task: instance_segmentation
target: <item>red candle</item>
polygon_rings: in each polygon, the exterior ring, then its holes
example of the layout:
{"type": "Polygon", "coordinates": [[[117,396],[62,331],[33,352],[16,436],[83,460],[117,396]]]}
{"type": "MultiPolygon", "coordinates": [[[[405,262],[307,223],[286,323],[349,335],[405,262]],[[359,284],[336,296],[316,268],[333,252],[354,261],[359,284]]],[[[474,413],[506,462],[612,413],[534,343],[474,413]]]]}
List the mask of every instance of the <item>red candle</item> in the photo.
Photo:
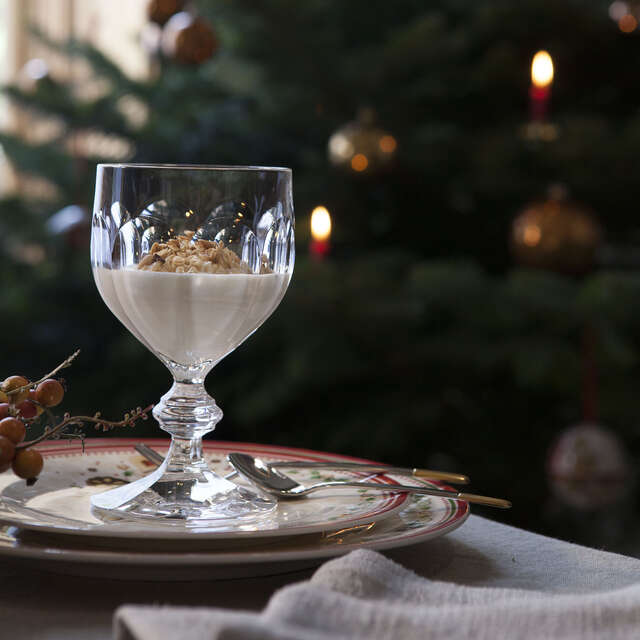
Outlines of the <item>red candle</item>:
{"type": "Polygon", "coordinates": [[[330,245],[328,241],[318,240],[312,239],[310,246],[310,252],[312,257],[317,260],[323,260],[326,255],[328,255],[330,249],[330,245]]]}
{"type": "Polygon", "coordinates": [[[531,75],[532,83],[529,91],[531,120],[534,122],[542,122],[546,120],[554,73],[553,62],[548,52],[544,51],[539,51],[535,55],[532,61],[531,70],[531,75]]]}
{"type": "Polygon", "coordinates": [[[328,254],[330,250],[330,244],[329,240],[332,226],[331,219],[329,212],[324,206],[316,206],[312,212],[310,224],[311,224],[311,233],[312,239],[310,245],[310,253],[312,258],[319,261],[323,260],[328,254]]]}

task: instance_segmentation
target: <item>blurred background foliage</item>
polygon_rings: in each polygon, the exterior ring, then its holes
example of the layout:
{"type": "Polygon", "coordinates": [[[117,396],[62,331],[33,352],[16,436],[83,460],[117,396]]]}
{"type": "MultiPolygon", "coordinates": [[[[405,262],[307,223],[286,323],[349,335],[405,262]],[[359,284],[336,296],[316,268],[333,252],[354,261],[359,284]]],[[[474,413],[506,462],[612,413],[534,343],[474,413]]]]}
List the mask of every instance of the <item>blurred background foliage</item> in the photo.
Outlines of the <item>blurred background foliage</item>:
{"type": "MultiPolygon", "coordinates": [[[[51,126],[44,139],[6,130],[0,137],[4,153],[23,180],[21,189],[0,201],[2,372],[37,376],[80,347],[82,355],[68,372],[67,408],[80,413],[100,409],[106,417],[155,400],[169,387],[169,374],[115,319],[99,298],[89,269],[89,222],[97,161],[286,165],[293,168],[297,226],[297,268],[285,301],[259,332],[212,371],[207,385],[226,414],[213,437],[293,445],[340,452],[406,465],[437,466],[470,474],[478,491],[512,498],[512,512],[486,514],[521,526],[627,552],[638,552],[638,495],[621,487],[632,482],[640,448],[638,396],[640,331],[640,278],[638,274],[637,159],[640,148],[640,42],[605,1],[548,1],[383,0],[263,0],[199,0],[186,6],[209,30],[209,40],[194,32],[161,35],[152,13],[161,3],[149,2],[149,21],[142,35],[152,63],[150,78],[134,80],[90,43],[35,36],[54,52],[82,61],[88,71],[82,80],[26,69],[4,90],[15,106],[51,126]],[[535,271],[517,262],[508,251],[514,217],[544,198],[548,187],[560,182],[591,220],[594,210],[602,229],[579,269],[564,269],[543,257],[535,271]],[[328,141],[350,121],[358,132],[392,137],[393,151],[359,171],[327,152],[328,141]],[[544,136],[529,131],[529,62],[539,48],[551,52],[556,71],[544,136]],[[334,219],[330,254],[319,260],[310,255],[309,214],[316,205],[326,205],[334,219]],[[610,450],[566,428],[585,421],[598,421],[610,450]],[[551,454],[560,436],[568,453],[562,467],[551,454]],[[604,497],[590,493],[589,482],[607,487],[604,497]]],[[[553,221],[535,232],[581,236],[553,221]]],[[[153,423],[138,424],[135,436],[159,436],[153,423]]],[[[633,7],[617,7],[635,20],[633,7]]]]}

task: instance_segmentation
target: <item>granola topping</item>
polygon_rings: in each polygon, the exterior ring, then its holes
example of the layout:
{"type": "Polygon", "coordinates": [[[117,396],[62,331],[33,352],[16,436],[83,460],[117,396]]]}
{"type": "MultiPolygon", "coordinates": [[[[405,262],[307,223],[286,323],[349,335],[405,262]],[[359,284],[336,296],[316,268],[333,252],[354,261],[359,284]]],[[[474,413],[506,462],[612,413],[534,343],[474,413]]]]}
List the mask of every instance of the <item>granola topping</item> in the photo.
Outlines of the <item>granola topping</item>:
{"type": "MultiPolygon", "coordinates": [[[[163,243],[154,243],[149,253],[143,256],[138,265],[138,269],[152,271],[183,273],[199,273],[222,274],[237,273],[248,274],[252,273],[250,266],[229,249],[222,242],[194,239],[194,231],[185,231],[183,235],[178,236],[163,243]]],[[[266,273],[270,271],[263,263],[260,273],[266,273]]]]}

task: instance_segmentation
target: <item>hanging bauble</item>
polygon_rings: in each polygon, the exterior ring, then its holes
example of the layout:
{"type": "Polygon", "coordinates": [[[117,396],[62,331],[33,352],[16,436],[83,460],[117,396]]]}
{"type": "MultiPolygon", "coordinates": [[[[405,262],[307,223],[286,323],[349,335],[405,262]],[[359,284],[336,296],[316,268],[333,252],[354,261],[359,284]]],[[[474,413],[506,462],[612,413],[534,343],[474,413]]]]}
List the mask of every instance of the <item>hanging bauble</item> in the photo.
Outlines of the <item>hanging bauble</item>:
{"type": "Polygon", "coordinates": [[[152,22],[162,26],[174,15],[182,11],[186,3],[186,0],[150,0],[147,6],[147,13],[148,19],[152,22]]]}
{"type": "Polygon", "coordinates": [[[205,20],[199,17],[195,17],[185,11],[171,17],[164,28],[162,36],[162,51],[167,58],[179,63],[196,65],[201,64],[212,57],[218,48],[218,42],[213,30],[205,20]]]}
{"type": "Polygon", "coordinates": [[[584,274],[594,266],[597,250],[602,240],[602,232],[592,213],[587,209],[566,199],[566,191],[560,188],[553,188],[546,200],[529,204],[515,219],[512,226],[510,242],[513,255],[517,262],[528,267],[541,268],[568,274],[577,275],[584,274]]]}
{"type": "Polygon", "coordinates": [[[86,208],[78,205],[69,205],[51,215],[46,223],[46,227],[50,234],[63,238],[70,247],[77,249],[83,249],[89,247],[90,233],[90,217],[86,208]]]}
{"type": "Polygon", "coordinates": [[[631,476],[627,455],[619,438],[610,430],[592,423],[581,423],[564,431],[550,450],[547,468],[548,480],[555,495],[564,503],[580,510],[592,510],[610,505],[620,500],[625,494],[628,488],[631,476]]]}
{"type": "Polygon", "coordinates": [[[335,132],[328,141],[328,150],[329,158],[332,164],[353,173],[374,174],[389,167],[394,159],[397,147],[397,141],[392,135],[375,125],[375,115],[371,109],[364,109],[359,112],[357,120],[346,124],[335,132]]]}
{"type": "Polygon", "coordinates": [[[43,60],[39,58],[34,58],[25,63],[18,73],[16,79],[16,83],[21,90],[28,93],[33,93],[39,90],[54,86],[55,82],[51,77],[48,64],[43,60]]]}

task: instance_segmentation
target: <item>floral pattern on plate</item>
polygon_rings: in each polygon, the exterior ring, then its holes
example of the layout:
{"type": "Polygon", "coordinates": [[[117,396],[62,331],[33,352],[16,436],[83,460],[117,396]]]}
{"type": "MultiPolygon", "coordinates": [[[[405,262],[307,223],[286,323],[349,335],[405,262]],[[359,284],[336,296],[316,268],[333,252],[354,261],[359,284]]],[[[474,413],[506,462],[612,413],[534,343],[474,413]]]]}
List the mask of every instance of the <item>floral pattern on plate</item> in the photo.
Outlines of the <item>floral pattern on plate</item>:
{"type": "MultiPolygon", "coordinates": [[[[29,487],[10,473],[0,475],[0,521],[20,527],[61,534],[124,538],[151,537],[159,539],[179,539],[199,537],[219,540],[308,534],[373,522],[380,522],[403,506],[407,494],[350,489],[321,491],[301,500],[280,502],[274,514],[256,523],[236,528],[208,523],[187,527],[174,521],[125,522],[99,519],[90,506],[91,495],[140,478],[155,467],[133,449],[136,440],[94,439],[87,441],[84,454],[78,443],[50,442],[39,448],[45,457],[45,468],[36,485],[29,487]]],[[[345,457],[282,447],[211,441],[205,443],[206,456],[213,469],[223,476],[233,471],[225,457],[229,451],[243,451],[267,460],[337,460],[345,457]]],[[[295,477],[306,483],[326,478],[339,479],[370,478],[371,474],[343,471],[337,472],[299,469],[295,477]]],[[[167,453],[167,440],[147,440],[147,444],[162,454],[167,453]]],[[[372,479],[382,484],[394,482],[389,476],[377,474],[372,479]]]]}

